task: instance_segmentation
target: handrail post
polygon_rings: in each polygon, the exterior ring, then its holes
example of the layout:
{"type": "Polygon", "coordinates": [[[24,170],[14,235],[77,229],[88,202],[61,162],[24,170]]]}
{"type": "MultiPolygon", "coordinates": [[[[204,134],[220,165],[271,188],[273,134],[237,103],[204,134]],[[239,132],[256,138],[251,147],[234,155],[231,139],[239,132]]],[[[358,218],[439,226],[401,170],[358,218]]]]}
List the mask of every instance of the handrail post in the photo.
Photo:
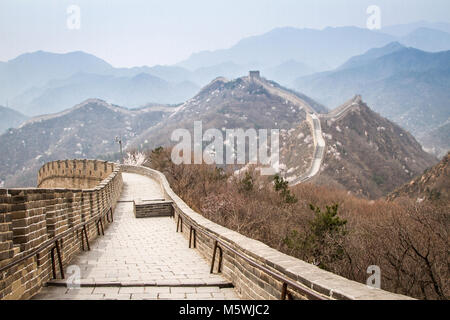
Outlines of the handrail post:
{"type": "Polygon", "coordinates": [[[84,233],[85,238],[86,240],[86,244],[89,252],[90,250],[89,240],[86,227],[86,224],[84,224],[83,227],[82,235],[84,233]]]}
{"type": "Polygon", "coordinates": [[[283,283],[281,294],[281,300],[286,300],[286,298],[289,300],[293,300],[292,294],[290,292],[289,294],[288,285],[287,283],[283,283]]]}
{"type": "Polygon", "coordinates": [[[99,217],[99,218],[96,223],[98,235],[104,235],[104,231],[103,226],[102,217],[99,217]]]}
{"type": "Polygon", "coordinates": [[[222,269],[223,252],[222,248],[219,246],[218,245],[219,253],[218,269],[218,271],[216,272],[221,273],[222,269]]]}
{"type": "Polygon", "coordinates": [[[177,223],[177,227],[176,232],[179,232],[179,228],[182,233],[183,231],[183,223],[181,215],[179,213],[177,223]],[[181,220],[181,225],[180,223],[181,220]]]}
{"type": "Polygon", "coordinates": [[[287,283],[283,283],[282,287],[281,296],[281,300],[286,300],[287,290],[287,283]]]}
{"type": "Polygon", "coordinates": [[[36,254],[36,264],[38,268],[40,265],[40,255],[38,251],[36,254]]]}
{"type": "Polygon", "coordinates": [[[212,275],[214,266],[215,260],[215,259],[217,248],[217,241],[215,241],[213,252],[211,266],[210,272],[212,275]]]}
{"type": "Polygon", "coordinates": [[[55,243],[57,254],[59,262],[60,273],[63,280],[65,278],[64,274],[62,258],[61,259],[61,254],[60,250],[59,241],[57,240],[56,239],[55,243]]]}
{"type": "Polygon", "coordinates": [[[54,251],[56,250],[57,255],[58,259],[60,272],[62,279],[64,279],[64,273],[62,260],[60,248],[59,244],[59,240],[55,240],[54,245],[51,249],[50,253],[51,253],[52,266],[52,270],[53,278],[56,279],[57,279],[56,270],[55,260],[55,256],[54,251]]]}
{"type": "Polygon", "coordinates": [[[78,231],[77,229],[77,238],[79,233],[81,239],[80,238],[81,242],[81,245],[82,251],[85,251],[84,241],[83,234],[83,230],[82,230],[79,232],[78,231]]]}
{"type": "Polygon", "coordinates": [[[113,221],[113,216],[112,207],[107,211],[106,215],[106,219],[108,223],[112,223],[113,221]]]}
{"type": "Polygon", "coordinates": [[[219,254],[218,269],[217,273],[221,273],[221,268],[223,256],[222,248],[218,245],[218,241],[216,239],[215,241],[211,265],[210,273],[212,274],[214,270],[215,258],[217,250],[218,248],[219,250],[219,254]]]}
{"type": "Polygon", "coordinates": [[[196,229],[192,226],[190,226],[189,244],[189,248],[191,248],[191,243],[193,239],[193,248],[196,248],[196,229]]]}
{"type": "Polygon", "coordinates": [[[52,269],[53,279],[57,279],[56,275],[56,271],[55,260],[54,253],[55,247],[52,247],[50,253],[51,253],[51,257],[52,269]]]}
{"type": "Polygon", "coordinates": [[[99,220],[96,220],[95,224],[96,224],[97,231],[97,235],[100,235],[99,220]]]}

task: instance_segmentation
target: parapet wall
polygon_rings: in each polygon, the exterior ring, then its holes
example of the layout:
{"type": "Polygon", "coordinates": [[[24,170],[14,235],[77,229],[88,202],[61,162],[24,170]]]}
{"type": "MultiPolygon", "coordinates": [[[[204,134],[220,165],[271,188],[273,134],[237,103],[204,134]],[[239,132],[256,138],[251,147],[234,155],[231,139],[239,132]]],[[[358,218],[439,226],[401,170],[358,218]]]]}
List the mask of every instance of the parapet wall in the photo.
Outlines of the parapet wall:
{"type": "MultiPolygon", "coordinates": [[[[85,222],[90,221],[87,225],[87,234],[90,241],[98,236],[97,225],[91,218],[96,217],[111,208],[114,209],[122,188],[122,178],[119,166],[108,162],[93,160],[69,160],[46,163],[39,171],[38,182],[40,188],[8,189],[0,189],[0,270],[20,260],[36,250],[49,240],[60,235],[69,229],[79,226],[85,222]]],[[[0,299],[28,299],[38,292],[43,285],[52,278],[51,248],[49,247],[36,254],[0,272],[0,299]]],[[[63,236],[60,241],[61,259],[64,265],[69,264],[74,255],[82,249],[81,232],[75,231],[63,236]]],[[[104,228],[109,224],[108,220],[103,216],[102,221],[104,228]]],[[[56,257],[56,270],[59,278],[58,260],[56,257]]]]}
{"type": "Polygon", "coordinates": [[[38,172],[37,187],[40,188],[67,188],[88,189],[93,188],[114,171],[115,164],[105,161],[82,159],[84,160],[64,160],[49,162],[43,165],[38,172]]]}
{"type": "MultiPolygon", "coordinates": [[[[159,182],[165,194],[166,200],[173,201],[175,222],[179,221],[177,216],[182,215],[182,232],[185,237],[189,238],[191,224],[195,229],[204,231],[213,235],[225,243],[234,250],[260,264],[271,271],[287,277],[297,284],[313,290],[322,296],[333,299],[360,299],[364,300],[383,299],[412,299],[405,296],[391,293],[383,290],[372,288],[360,283],[346,279],[298,259],[282,253],[258,241],[251,239],[231,230],[212,222],[191,209],[186,203],[173,192],[165,176],[160,172],[144,167],[122,165],[122,171],[149,176],[159,182]]],[[[222,274],[233,283],[238,294],[245,299],[280,299],[283,284],[268,273],[253,266],[230,250],[223,248],[222,274]]],[[[196,247],[200,254],[211,261],[214,245],[214,240],[200,232],[196,232],[196,247]]],[[[304,295],[290,288],[287,288],[295,299],[308,299],[304,295]]],[[[216,267],[218,262],[216,258],[216,267]]]]}

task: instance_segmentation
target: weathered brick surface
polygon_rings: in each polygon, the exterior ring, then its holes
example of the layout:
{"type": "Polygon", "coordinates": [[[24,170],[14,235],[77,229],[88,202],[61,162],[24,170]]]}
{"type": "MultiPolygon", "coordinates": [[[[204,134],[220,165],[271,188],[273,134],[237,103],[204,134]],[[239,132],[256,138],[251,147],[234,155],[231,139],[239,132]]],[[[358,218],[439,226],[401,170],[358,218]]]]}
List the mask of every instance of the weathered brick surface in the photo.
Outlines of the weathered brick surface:
{"type": "MultiPolygon", "coordinates": [[[[363,284],[352,281],[324,270],[271,248],[259,241],[254,240],[214,223],[195,212],[180,198],[173,192],[163,173],[144,167],[128,166],[122,165],[122,172],[136,173],[149,176],[159,182],[164,191],[166,200],[173,201],[175,224],[180,214],[184,217],[182,230],[185,237],[189,239],[190,225],[194,226],[197,230],[197,250],[211,262],[214,243],[212,239],[201,233],[201,231],[208,232],[227,244],[236,251],[261,264],[266,268],[272,271],[285,276],[299,285],[307,287],[328,298],[337,299],[411,299],[408,297],[369,287],[363,284]]],[[[280,299],[283,284],[269,274],[254,267],[246,261],[224,247],[222,269],[223,275],[233,283],[236,291],[243,299],[280,299]]],[[[306,297],[290,288],[290,293],[297,299],[306,299],[306,297]]],[[[217,258],[215,271],[217,267],[217,258]]]]}
{"type": "Polygon", "coordinates": [[[114,171],[114,164],[105,161],[93,160],[62,160],[47,163],[39,169],[37,186],[41,188],[64,188],[69,185],[73,188],[87,189],[96,187],[101,181],[109,176],[114,171]]]}
{"type": "MultiPolygon", "coordinates": [[[[0,189],[0,268],[20,259],[38,247],[44,242],[83,222],[107,209],[111,204],[114,208],[121,192],[122,182],[120,167],[112,163],[94,160],[67,160],[47,163],[39,170],[38,179],[38,188],[12,189],[0,189]]],[[[28,299],[37,293],[48,280],[52,278],[50,247],[45,249],[35,256],[29,258],[0,273],[0,299],[28,299]]],[[[65,266],[81,249],[81,243],[80,232],[72,232],[63,237],[61,244],[62,260],[65,266]]],[[[93,222],[88,225],[88,236],[90,241],[98,236],[96,226],[93,222]]],[[[105,218],[102,225],[107,226],[107,222],[105,218]]],[[[59,277],[59,268],[56,273],[59,277]]]]}
{"type": "Polygon", "coordinates": [[[139,201],[135,203],[134,212],[136,218],[157,217],[169,216],[173,216],[174,211],[173,207],[173,203],[170,201],[159,201],[139,202],[139,201]]]}

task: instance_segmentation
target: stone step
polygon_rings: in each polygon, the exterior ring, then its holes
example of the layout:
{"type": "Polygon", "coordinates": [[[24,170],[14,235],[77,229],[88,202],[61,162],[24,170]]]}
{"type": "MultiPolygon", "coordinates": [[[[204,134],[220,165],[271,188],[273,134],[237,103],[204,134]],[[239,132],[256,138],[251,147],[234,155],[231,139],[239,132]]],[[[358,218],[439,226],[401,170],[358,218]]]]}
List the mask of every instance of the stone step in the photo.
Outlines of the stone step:
{"type": "MultiPolygon", "coordinates": [[[[144,280],[122,281],[97,281],[89,279],[79,279],[79,287],[210,287],[229,288],[233,288],[234,286],[231,282],[224,279],[222,280],[209,279],[205,280],[186,279],[185,281],[173,281],[161,279],[161,280],[148,281],[144,280]]],[[[67,287],[68,283],[66,279],[54,279],[46,282],[45,286],[50,287],[67,287]]]]}
{"type": "Polygon", "coordinates": [[[154,201],[149,200],[147,201],[141,201],[135,202],[135,206],[134,211],[136,218],[157,217],[170,217],[174,215],[173,202],[171,201],[162,201],[158,200],[154,201]]]}

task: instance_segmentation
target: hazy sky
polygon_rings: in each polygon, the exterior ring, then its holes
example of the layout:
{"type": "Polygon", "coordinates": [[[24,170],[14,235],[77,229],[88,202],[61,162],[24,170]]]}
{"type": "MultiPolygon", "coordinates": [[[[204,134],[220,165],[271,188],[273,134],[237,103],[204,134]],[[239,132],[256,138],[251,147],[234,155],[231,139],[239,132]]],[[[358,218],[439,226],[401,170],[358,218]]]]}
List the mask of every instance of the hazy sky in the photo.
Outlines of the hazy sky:
{"type": "Polygon", "coordinates": [[[364,27],[368,16],[366,10],[369,5],[378,5],[381,9],[382,25],[402,24],[422,20],[433,22],[450,22],[450,0],[264,0],[74,0],[0,0],[0,61],[6,61],[26,52],[41,50],[55,52],[65,52],[79,50],[94,54],[117,67],[143,65],[172,64],[187,58],[193,52],[230,47],[243,37],[264,33],[276,27],[289,26],[297,27],[322,28],[329,26],[353,25],[364,27]],[[68,15],[67,8],[71,5],[77,5],[80,9],[80,29],[68,29],[67,24],[68,15]]]}

